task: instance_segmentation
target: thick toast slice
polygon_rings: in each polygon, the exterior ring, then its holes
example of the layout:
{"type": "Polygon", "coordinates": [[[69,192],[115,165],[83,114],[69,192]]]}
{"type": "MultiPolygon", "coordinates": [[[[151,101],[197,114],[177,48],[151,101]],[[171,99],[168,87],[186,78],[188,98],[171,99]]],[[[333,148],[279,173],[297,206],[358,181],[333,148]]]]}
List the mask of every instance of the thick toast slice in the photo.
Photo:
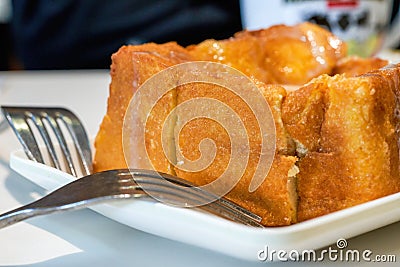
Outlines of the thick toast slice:
{"type": "MultiPolygon", "coordinates": [[[[122,142],[122,131],[124,116],[130,100],[137,89],[143,82],[156,73],[173,65],[190,61],[191,56],[175,44],[170,43],[158,46],[151,44],[138,47],[123,47],[117,53],[113,55],[112,78],[108,103],[108,111],[103,121],[96,139],[95,171],[126,167],[122,142]]],[[[288,225],[296,222],[297,196],[295,188],[296,163],[297,159],[294,155],[294,146],[283,127],[280,113],[283,99],[286,94],[285,88],[275,85],[266,85],[261,82],[256,82],[262,94],[271,107],[276,124],[276,133],[278,141],[276,155],[269,173],[264,182],[254,193],[245,194],[239,192],[249,192],[248,186],[260,155],[259,148],[260,137],[255,134],[250,135],[251,150],[249,163],[244,172],[242,179],[227,197],[261,216],[264,224],[269,226],[288,225]]],[[[215,98],[232,105],[242,116],[246,117],[246,125],[248,129],[255,133],[256,127],[251,111],[244,102],[239,106],[240,100],[234,98],[214,85],[206,84],[195,87],[189,84],[181,86],[167,94],[159,101],[147,118],[146,141],[146,148],[151,162],[156,170],[178,175],[199,185],[205,184],[217,178],[230,156],[229,143],[223,135],[223,130],[217,127],[205,126],[202,120],[194,121],[183,129],[179,139],[181,143],[175,143],[174,137],[170,136],[170,143],[183,151],[183,155],[189,159],[198,157],[197,139],[207,137],[216,140],[218,149],[215,164],[203,171],[194,172],[186,172],[172,165],[179,165],[179,158],[174,162],[170,162],[164,153],[162,142],[162,131],[163,121],[176,105],[182,101],[201,95],[215,98]]],[[[128,149],[135,149],[136,144],[130,144],[128,149]]]]}
{"type": "Polygon", "coordinates": [[[297,144],[297,153],[299,157],[298,192],[299,196],[298,215],[299,222],[305,220],[355,205],[400,191],[399,158],[399,119],[398,114],[399,98],[400,65],[395,65],[356,77],[347,77],[343,75],[330,76],[324,75],[313,80],[309,85],[296,91],[289,93],[283,103],[283,120],[287,130],[297,144]]]}

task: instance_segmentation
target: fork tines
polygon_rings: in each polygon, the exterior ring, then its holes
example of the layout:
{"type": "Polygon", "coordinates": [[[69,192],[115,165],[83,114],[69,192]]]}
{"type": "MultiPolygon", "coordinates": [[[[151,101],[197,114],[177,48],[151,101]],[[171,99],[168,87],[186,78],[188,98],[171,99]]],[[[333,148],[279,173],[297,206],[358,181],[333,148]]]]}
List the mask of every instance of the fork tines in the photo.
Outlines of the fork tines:
{"type": "Polygon", "coordinates": [[[67,172],[77,177],[90,174],[92,171],[92,157],[89,145],[88,137],[79,119],[73,113],[66,109],[57,107],[57,108],[16,107],[15,107],[2,106],[1,108],[4,115],[22,145],[26,155],[31,160],[41,163],[46,164],[46,159],[49,159],[51,165],[56,168],[67,172]],[[45,143],[46,152],[40,151],[38,142],[45,143]],[[60,151],[58,151],[52,142],[59,142],[60,151]],[[69,146],[67,140],[72,139],[74,146],[69,146]],[[78,154],[79,159],[75,160],[73,155],[78,154]],[[76,150],[76,153],[71,153],[72,149],[76,150]]]}

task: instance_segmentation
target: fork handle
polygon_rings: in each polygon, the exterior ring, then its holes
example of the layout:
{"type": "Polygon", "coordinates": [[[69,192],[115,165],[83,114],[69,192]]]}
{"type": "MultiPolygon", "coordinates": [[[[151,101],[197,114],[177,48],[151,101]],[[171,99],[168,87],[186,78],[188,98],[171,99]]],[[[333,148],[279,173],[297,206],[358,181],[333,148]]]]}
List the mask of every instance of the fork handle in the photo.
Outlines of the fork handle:
{"type": "MultiPolygon", "coordinates": [[[[0,229],[25,220],[30,218],[54,213],[59,212],[70,210],[75,210],[83,208],[87,206],[87,205],[75,203],[74,205],[54,206],[45,207],[41,207],[35,202],[23,206],[7,212],[0,215],[0,229]]],[[[94,205],[95,201],[92,201],[94,205]]]]}
{"type": "Polygon", "coordinates": [[[49,208],[42,209],[36,208],[31,208],[29,204],[19,208],[9,211],[0,215],[0,228],[3,228],[24,220],[41,215],[49,214],[55,212],[56,210],[57,209],[51,207],[49,208]]]}
{"type": "MultiPolygon", "coordinates": [[[[26,205],[4,213],[0,215],[0,229],[33,217],[67,211],[82,209],[92,205],[99,204],[103,203],[112,199],[124,199],[133,197],[127,194],[113,195],[102,197],[92,198],[79,201],[75,200],[68,199],[63,204],[57,203],[48,204],[54,199],[49,198],[57,191],[54,192],[26,205]]],[[[135,198],[142,197],[145,195],[135,195],[135,198]]]]}

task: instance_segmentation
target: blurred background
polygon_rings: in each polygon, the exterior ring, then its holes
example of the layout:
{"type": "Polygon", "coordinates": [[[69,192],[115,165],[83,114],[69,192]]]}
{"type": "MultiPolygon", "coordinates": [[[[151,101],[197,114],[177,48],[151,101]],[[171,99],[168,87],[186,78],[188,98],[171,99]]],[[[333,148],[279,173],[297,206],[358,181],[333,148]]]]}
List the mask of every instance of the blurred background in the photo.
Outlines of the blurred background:
{"type": "Polygon", "coordinates": [[[231,0],[86,0],[0,0],[1,24],[0,40],[1,46],[1,69],[56,69],[109,68],[111,62],[110,57],[112,53],[117,51],[119,47],[125,44],[137,44],[147,42],[153,42],[162,43],[170,41],[175,41],[184,46],[202,41],[208,38],[222,39],[227,38],[241,29],[239,1],[231,0]]]}
{"type": "MultiPolygon", "coordinates": [[[[243,30],[239,0],[101,0],[0,0],[0,70],[69,69],[89,69],[109,68],[111,61],[109,56],[124,44],[138,44],[146,42],[152,42],[161,43],[169,41],[175,41],[184,46],[197,43],[209,38],[220,39],[228,38],[238,31],[243,30]]],[[[398,11],[399,0],[394,0],[393,13],[398,11]]]]}

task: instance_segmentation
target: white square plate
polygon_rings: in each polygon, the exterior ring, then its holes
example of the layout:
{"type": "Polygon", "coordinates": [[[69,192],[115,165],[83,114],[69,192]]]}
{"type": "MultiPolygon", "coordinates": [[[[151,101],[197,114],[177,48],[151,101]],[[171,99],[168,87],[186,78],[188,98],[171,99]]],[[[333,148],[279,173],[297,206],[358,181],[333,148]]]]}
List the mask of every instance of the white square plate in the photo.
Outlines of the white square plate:
{"type": "MultiPolygon", "coordinates": [[[[258,253],[267,246],[269,250],[301,251],[303,250],[318,249],[334,243],[340,238],[350,238],[395,222],[400,220],[400,192],[347,209],[329,214],[315,219],[284,227],[254,228],[242,225],[208,214],[189,209],[171,207],[161,203],[141,199],[117,201],[90,207],[95,211],[109,218],[126,225],[156,235],[204,248],[234,257],[256,262],[258,253]]],[[[47,190],[52,191],[73,180],[73,176],[48,166],[31,161],[26,158],[23,151],[19,150],[12,153],[10,159],[10,167],[31,181],[47,190]]]]}

